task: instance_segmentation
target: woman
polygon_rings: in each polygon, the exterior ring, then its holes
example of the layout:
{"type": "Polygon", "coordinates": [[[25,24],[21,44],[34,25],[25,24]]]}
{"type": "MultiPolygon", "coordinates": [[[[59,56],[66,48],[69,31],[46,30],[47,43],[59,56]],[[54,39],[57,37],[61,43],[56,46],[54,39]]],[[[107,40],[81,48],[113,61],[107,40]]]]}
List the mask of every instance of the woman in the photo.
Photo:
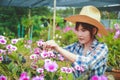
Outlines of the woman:
{"type": "Polygon", "coordinates": [[[70,16],[70,17],[64,19],[66,20],[76,24],[75,28],[75,32],[78,38],[78,42],[76,42],[68,46],[64,49],[61,47],[53,40],[48,41],[44,43],[44,49],[50,48],[55,50],[61,54],[67,59],[70,61],[71,61],[73,67],[76,67],[74,66],[78,65],[84,68],[84,70],[83,72],[76,70],[74,73],[74,77],[77,78],[81,76],[83,73],[83,75],[89,73],[89,80],[92,76],[96,75],[100,76],[103,75],[106,69],[107,56],[108,50],[107,45],[104,43],[99,42],[95,37],[97,33],[101,34],[102,35],[107,35],[107,32],[104,27],[100,22],[100,13],[98,9],[96,7],[92,6],[87,6],[83,7],[79,15],[70,16]]]}

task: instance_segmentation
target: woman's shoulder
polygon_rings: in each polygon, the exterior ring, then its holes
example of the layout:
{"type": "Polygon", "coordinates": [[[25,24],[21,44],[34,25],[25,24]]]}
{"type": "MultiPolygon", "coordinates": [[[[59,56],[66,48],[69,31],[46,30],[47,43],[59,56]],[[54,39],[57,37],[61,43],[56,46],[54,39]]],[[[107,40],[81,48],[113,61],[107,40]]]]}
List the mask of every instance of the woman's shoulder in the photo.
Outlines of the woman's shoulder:
{"type": "Polygon", "coordinates": [[[103,49],[107,49],[108,51],[108,47],[106,43],[104,42],[99,42],[98,40],[98,46],[96,46],[103,49]]]}
{"type": "Polygon", "coordinates": [[[105,42],[101,42],[97,40],[94,40],[92,46],[95,47],[108,48],[106,43],[105,42]]]}
{"type": "Polygon", "coordinates": [[[106,46],[107,48],[107,43],[103,42],[99,42],[99,46],[106,46]]]}

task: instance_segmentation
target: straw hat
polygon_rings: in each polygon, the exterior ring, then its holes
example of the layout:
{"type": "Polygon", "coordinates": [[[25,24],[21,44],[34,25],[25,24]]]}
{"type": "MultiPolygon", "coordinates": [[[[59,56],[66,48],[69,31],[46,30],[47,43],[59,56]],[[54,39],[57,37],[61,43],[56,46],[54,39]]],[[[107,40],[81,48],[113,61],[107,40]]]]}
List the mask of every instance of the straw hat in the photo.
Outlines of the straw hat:
{"type": "Polygon", "coordinates": [[[66,18],[64,19],[73,23],[79,22],[83,22],[86,23],[96,26],[98,29],[98,33],[100,33],[102,35],[107,35],[108,34],[104,26],[102,26],[104,25],[100,23],[100,21],[101,17],[100,12],[96,7],[92,6],[87,6],[83,7],[79,15],[74,15],[66,18]]]}

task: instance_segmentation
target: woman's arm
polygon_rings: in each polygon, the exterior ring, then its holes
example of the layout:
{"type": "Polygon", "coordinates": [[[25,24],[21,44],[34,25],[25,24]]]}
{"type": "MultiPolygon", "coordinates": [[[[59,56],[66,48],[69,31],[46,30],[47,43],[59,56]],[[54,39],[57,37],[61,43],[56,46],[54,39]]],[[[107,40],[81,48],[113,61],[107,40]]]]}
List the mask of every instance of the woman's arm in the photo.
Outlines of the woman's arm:
{"type": "Polygon", "coordinates": [[[107,48],[106,44],[99,44],[96,48],[96,49],[92,51],[92,55],[86,56],[88,57],[84,56],[76,55],[58,46],[55,42],[56,41],[51,40],[49,41],[47,41],[44,45],[44,49],[49,48],[53,49],[57,51],[70,61],[76,65],[79,65],[83,66],[87,69],[90,67],[94,67],[98,68],[96,66],[99,66],[105,63],[103,61],[102,63],[102,59],[104,58],[107,58],[107,56],[106,56],[108,52],[108,48],[107,48]],[[98,64],[100,65],[96,65],[96,63],[100,61],[101,60],[101,62],[98,64]]]}
{"type": "Polygon", "coordinates": [[[50,40],[46,42],[45,42],[43,46],[43,49],[53,49],[60,53],[60,54],[73,63],[74,62],[76,61],[77,55],[73,54],[70,52],[66,50],[59,46],[58,46],[57,42],[56,44],[54,40],[50,40]]]}
{"type": "Polygon", "coordinates": [[[72,62],[72,63],[76,61],[77,57],[78,56],[74,54],[60,47],[59,48],[58,46],[57,51],[61,54],[67,59],[71,62],[72,62]]]}

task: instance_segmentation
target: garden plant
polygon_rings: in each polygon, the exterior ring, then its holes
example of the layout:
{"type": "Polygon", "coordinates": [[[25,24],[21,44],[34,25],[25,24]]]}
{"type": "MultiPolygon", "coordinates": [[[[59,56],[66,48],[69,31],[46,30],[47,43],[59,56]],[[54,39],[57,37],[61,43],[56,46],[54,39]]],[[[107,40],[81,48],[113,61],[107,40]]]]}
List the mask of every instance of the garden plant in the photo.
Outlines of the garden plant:
{"type": "MultiPolygon", "coordinates": [[[[48,50],[43,50],[42,45],[47,39],[46,34],[48,34],[48,32],[43,29],[42,31],[41,29],[40,35],[42,35],[37,41],[36,38],[32,40],[30,40],[27,38],[11,39],[6,36],[0,35],[0,75],[0,80],[72,80],[73,76],[72,72],[76,70],[74,69],[80,70],[81,72],[85,70],[83,68],[79,66],[74,67],[71,67],[70,62],[66,60],[63,56],[58,53],[54,51],[48,50]]],[[[99,34],[95,37],[99,38],[100,41],[103,41],[107,43],[109,50],[108,62],[108,66],[113,67],[116,69],[120,69],[120,60],[119,62],[120,56],[120,51],[119,47],[120,41],[119,42],[120,34],[120,26],[119,24],[115,24],[113,29],[108,29],[109,33],[110,34],[106,37],[102,36],[99,34]]],[[[64,47],[65,46],[74,42],[75,42],[77,37],[74,35],[74,31],[73,27],[71,27],[67,26],[67,27],[61,29],[61,28],[56,30],[56,33],[54,37],[53,35],[53,39],[60,45],[64,47]]],[[[107,80],[107,76],[103,75],[99,77],[96,75],[92,77],[92,80],[95,80],[99,78],[99,80],[107,80]]],[[[83,79],[88,76],[83,75],[85,76],[79,77],[81,78],[77,80],[85,80],[83,79]]]]}

